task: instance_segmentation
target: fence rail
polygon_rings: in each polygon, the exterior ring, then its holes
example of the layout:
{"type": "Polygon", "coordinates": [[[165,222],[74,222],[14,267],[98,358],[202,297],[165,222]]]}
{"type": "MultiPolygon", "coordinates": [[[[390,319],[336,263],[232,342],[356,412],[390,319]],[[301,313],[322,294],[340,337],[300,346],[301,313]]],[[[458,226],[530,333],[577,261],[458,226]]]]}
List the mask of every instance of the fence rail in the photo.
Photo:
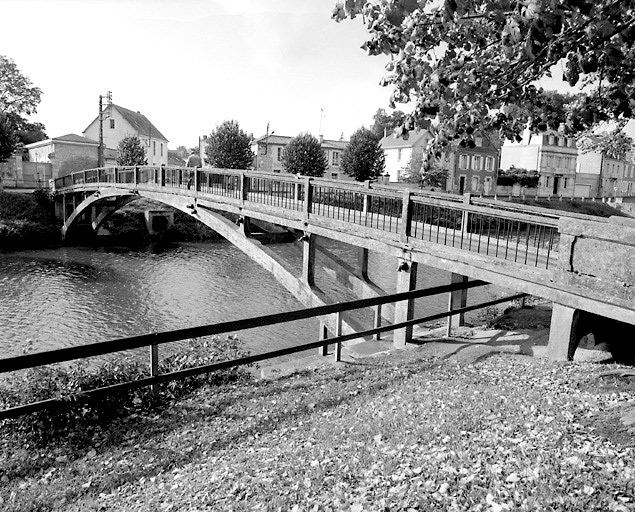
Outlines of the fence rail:
{"type": "Polygon", "coordinates": [[[604,221],[590,216],[480,198],[440,193],[397,189],[369,183],[347,182],[286,174],[267,174],[259,172],[212,168],[152,167],[143,166],[92,169],[75,173],[55,180],[55,191],[89,190],[93,186],[113,187],[119,184],[132,185],[138,189],[183,189],[202,198],[218,199],[227,202],[234,202],[242,207],[248,204],[261,205],[282,212],[289,211],[304,212],[306,217],[327,219],[427,242],[435,243],[539,268],[548,269],[557,257],[559,244],[558,222],[560,217],[588,218],[604,221]]]}
{"type": "MultiPolygon", "coordinates": [[[[419,298],[487,285],[486,281],[475,280],[366,299],[360,299],[341,303],[274,314],[215,324],[117,339],[80,346],[63,348],[49,351],[0,359],[0,373],[4,373],[146,347],[150,347],[150,377],[86,391],[78,394],[75,399],[86,399],[100,395],[157,385],[168,381],[254,363],[315,348],[326,347],[334,343],[336,359],[340,358],[342,342],[366,337],[483,308],[524,297],[524,293],[508,296],[483,303],[389,325],[378,325],[368,330],[310,342],[264,353],[163,374],[157,374],[159,353],[158,345],[196,337],[237,332],[242,330],[328,315],[336,314],[340,323],[342,312],[394,302],[419,298]]],[[[68,403],[62,399],[48,399],[0,410],[0,420],[12,418],[68,403]]]]}

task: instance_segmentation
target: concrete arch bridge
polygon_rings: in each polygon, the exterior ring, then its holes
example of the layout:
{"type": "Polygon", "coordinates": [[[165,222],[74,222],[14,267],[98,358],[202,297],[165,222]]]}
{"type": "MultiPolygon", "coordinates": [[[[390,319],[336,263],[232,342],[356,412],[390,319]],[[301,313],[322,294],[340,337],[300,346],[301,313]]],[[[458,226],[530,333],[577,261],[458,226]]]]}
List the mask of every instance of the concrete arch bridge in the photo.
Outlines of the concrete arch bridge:
{"type": "MultiPolygon", "coordinates": [[[[336,271],[347,273],[346,285],[360,297],[372,297],[384,293],[366,279],[369,249],[397,257],[395,275],[397,292],[415,290],[418,263],[451,272],[453,283],[477,278],[512,290],[542,297],[554,302],[548,351],[553,359],[571,359],[581,337],[592,331],[597,342],[619,339],[619,348],[631,352],[635,347],[635,219],[614,217],[608,219],[473,197],[423,191],[284,174],[264,174],[259,172],[208,168],[201,169],[166,167],[112,167],[80,171],[54,181],[56,212],[64,221],[63,235],[82,218],[97,230],[111,213],[142,196],[179,209],[209,226],[269,271],[307,307],[322,305],[326,300],[315,287],[316,237],[341,241],[360,248],[359,266],[353,270],[335,259],[336,271]],[[274,254],[249,236],[251,220],[271,223],[302,233],[303,265],[301,276],[296,277],[277,260],[274,254]],[[237,214],[239,222],[234,224],[218,212],[237,214]]],[[[413,304],[406,301],[377,313],[397,323],[412,318],[413,304]]],[[[452,292],[450,304],[455,308],[465,304],[467,291],[452,292]]],[[[395,332],[394,344],[401,347],[410,339],[411,329],[395,332]]],[[[335,333],[335,318],[324,318],[325,327],[335,333]]],[[[349,322],[343,331],[358,329],[349,322]]]]}

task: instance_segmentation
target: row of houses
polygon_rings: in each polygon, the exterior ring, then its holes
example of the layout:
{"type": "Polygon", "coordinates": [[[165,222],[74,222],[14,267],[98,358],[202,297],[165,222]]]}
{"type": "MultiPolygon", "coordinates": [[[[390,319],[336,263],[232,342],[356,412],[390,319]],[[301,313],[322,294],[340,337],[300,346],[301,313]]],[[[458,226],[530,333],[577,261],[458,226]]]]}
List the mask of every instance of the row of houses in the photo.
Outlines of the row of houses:
{"type": "MultiPolygon", "coordinates": [[[[487,195],[501,193],[497,183],[500,169],[521,168],[539,175],[538,186],[532,193],[542,196],[585,197],[615,197],[635,195],[635,165],[629,155],[621,161],[596,152],[580,153],[576,147],[576,140],[557,132],[535,134],[526,129],[521,142],[505,142],[501,147],[487,135],[474,136],[472,146],[453,145],[440,162],[447,171],[446,191],[462,194],[466,192],[487,195]]],[[[9,186],[21,184],[30,188],[45,186],[49,180],[98,165],[100,119],[97,115],[80,134],[68,134],[27,145],[28,162],[23,162],[20,154],[15,159],[0,165],[0,181],[9,186]]],[[[126,136],[137,136],[143,145],[148,165],[183,165],[185,155],[178,155],[168,149],[168,140],[148,118],[139,112],[112,104],[105,109],[101,127],[104,146],[104,166],[116,165],[117,145],[126,136]]],[[[425,149],[431,136],[425,131],[412,131],[407,138],[387,136],[379,141],[385,155],[385,180],[393,183],[401,180],[404,171],[425,149]]],[[[283,151],[293,137],[270,134],[255,140],[251,146],[255,156],[252,167],[258,171],[275,173],[283,171],[282,160],[283,151]]],[[[331,179],[350,179],[341,169],[342,156],[348,144],[346,140],[327,140],[320,137],[320,143],[329,163],[324,177],[331,179]]]]}
{"type": "MultiPolygon", "coordinates": [[[[81,136],[73,133],[51,138],[26,145],[24,149],[29,154],[26,162],[20,152],[10,160],[0,165],[0,180],[6,187],[25,188],[36,188],[47,186],[49,181],[76,171],[97,167],[99,159],[100,119],[97,115],[83,131],[81,136]]],[[[168,140],[147,117],[140,113],[111,103],[104,111],[101,128],[104,147],[103,163],[107,166],[114,166],[116,162],[118,143],[127,136],[136,136],[140,139],[149,165],[163,165],[184,163],[168,152],[168,140]]]]}

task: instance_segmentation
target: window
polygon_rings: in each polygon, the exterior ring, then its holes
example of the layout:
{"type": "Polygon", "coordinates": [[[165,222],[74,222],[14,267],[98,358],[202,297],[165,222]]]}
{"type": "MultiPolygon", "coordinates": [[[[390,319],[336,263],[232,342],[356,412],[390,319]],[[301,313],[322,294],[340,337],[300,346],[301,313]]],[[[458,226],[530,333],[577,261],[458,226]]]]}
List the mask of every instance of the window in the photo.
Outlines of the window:
{"type": "Polygon", "coordinates": [[[153,141],[153,155],[156,156],[156,141],[153,141]]]}
{"type": "Polygon", "coordinates": [[[545,185],[543,186],[548,187],[550,186],[550,177],[545,177],[545,185]]]}
{"type": "Polygon", "coordinates": [[[340,155],[339,152],[335,151],[334,151],[332,155],[332,165],[335,166],[339,166],[339,159],[340,155]]]}
{"type": "Polygon", "coordinates": [[[575,139],[573,138],[568,138],[567,141],[567,146],[570,147],[574,147],[575,145],[575,139]]]}
{"type": "Polygon", "coordinates": [[[110,118],[112,119],[109,120],[110,128],[111,129],[115,129],[115,119],[110,118]]]}
{"type": "Polygon", "coordinates": [[[557,142],[558,146],[564,146],[565,144],[565,138],[563,137],[559,137],[558,139],[557,137],[557,142]]]}
{"type": "Polygon", "coordinates": [[[474,139],[476,147],[482,147],[483,140],[482,137],[477,137],[479,136],[475,137],[474,138],[474,139]]]}
{"type": "Polygon", "coordinates": [[[277,149],[277,161],[281,161],[282,153],[282,149],[283,148],[279,147],[277,149]]]}
{"type": "Polygon", "coordinates": [[[565,177],[563,179],[563,188],[566,189],[567,187],[568,179],[569,178],[565,177]]]}
{"type": "Polygon", "coordinates": [[[397,161],[401,161],[402,155],[402,150],[400,147],[397,151],[397,161]]]}
{"type": "Polygon", "coordinates": [[[462,169],[467,169],[468,167],[468,155],[462,154],[459,159],[459,168],[462,169]]]}
{"type": "Polygon", "coordinates": [[[493,171],[494,163],[494,158],[492,157],[486,157],[485,163],[486,167],[485,167],[487,171],[493,171]]]}
{"type": "Polygon", "coordinates": [[[624,168],[624,172],[623,177],[626,178],[628,177],[628,168],[626,165],[624,168]]]}
{"type": "Polygon", "coordinates": [[[472,191],[476,192],[479,188],[479,177],[477,176],[473,176],[472,179],[472,191]]]}
{"type": "Polygon", "coordinates": [[[555,137],[553,135],[549,135],[548,140],[549,145],[555,145],[555,137]]]}
{"type": "Polygon", "coordinates": [[[481,157],[480,155],[476,155],[472,157],[472,169],[477,170],[481,170],[481,157]]]}
{"type": "Polygon", "coordinates": [[[338,173],[336,172],[332,173],[331,174],[331,179],[338,179],[338,173]]]}
{"type": "Polygon", "coordinates": [[[160,143],[160,156],[163,156],[163,143],[160,143]]]}
{"type": "Polygon", "coordinates": [[[555,160],[554,165],[556,168],[560,168],[562,165],[562,158],[559,156],[558,156],[553,159],[555,160]]]}

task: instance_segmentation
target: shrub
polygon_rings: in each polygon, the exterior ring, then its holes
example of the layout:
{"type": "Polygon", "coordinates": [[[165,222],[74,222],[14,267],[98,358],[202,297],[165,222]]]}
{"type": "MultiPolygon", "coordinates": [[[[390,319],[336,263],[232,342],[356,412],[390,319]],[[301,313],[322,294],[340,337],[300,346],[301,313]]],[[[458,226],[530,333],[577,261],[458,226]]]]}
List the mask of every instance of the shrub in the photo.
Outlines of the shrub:
{"type": "MultiPolygon", "coordinates": [[[[0,410],[28,403],[51,399],[63,400],[64,404],[13,419],[5,420],[0,424],[4,433],[15,436],[30,444],[39,446],[66,435],[74,437],[76,442],[90,439],[93,429],[116,418],[127,415],[133,411],[159,407],[204,385],[217,385],[247,379],[248,375],[244,368],[236,368],[190,377],[158,386],[159,392],[154,395],[149,387],[100,395],[89,400],[78,395],[84,391],[140,379],[149,376],[148,362],[132,355],[123,358],[111,359],[91,369],[86,359],[67,365],[51,365],[27,369],[11,373],[0,384],[0,410]]],[[[159,370],[161,374],[247,356],[236,336],[219,337],[215,336],[202,339],[189,339],[188,344],[160,361],[159,370]]]]}

